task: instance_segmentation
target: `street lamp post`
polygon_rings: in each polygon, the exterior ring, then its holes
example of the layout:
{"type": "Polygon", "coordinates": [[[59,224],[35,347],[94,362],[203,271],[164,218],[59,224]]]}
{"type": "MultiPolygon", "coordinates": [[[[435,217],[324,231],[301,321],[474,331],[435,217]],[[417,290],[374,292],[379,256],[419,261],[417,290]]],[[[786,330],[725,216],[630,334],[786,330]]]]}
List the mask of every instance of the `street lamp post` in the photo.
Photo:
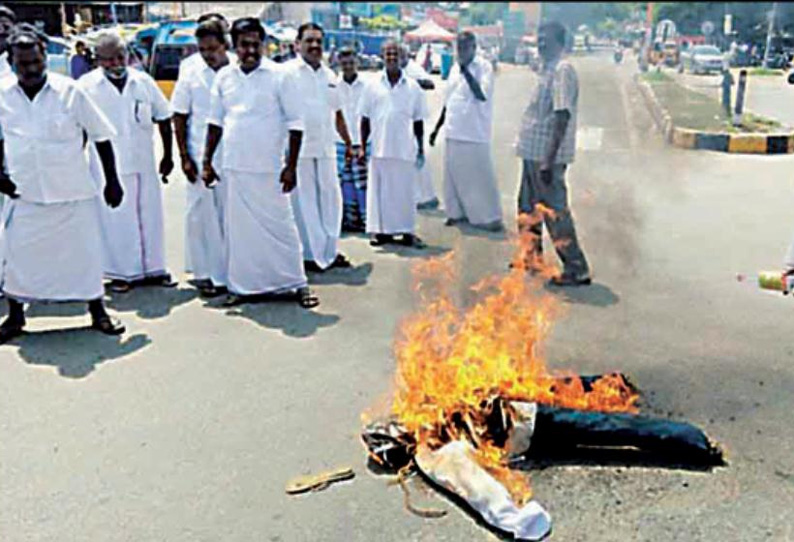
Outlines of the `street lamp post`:
{"type": "Polygon", "coordinates": [[[772,6],[772,10],[769,17],[769,21],[763,65],[765,68],[769,68],[769,64],[771,59],[771,48],[774,29],[778,4],[777,2],[774,2],[772,6]]]}

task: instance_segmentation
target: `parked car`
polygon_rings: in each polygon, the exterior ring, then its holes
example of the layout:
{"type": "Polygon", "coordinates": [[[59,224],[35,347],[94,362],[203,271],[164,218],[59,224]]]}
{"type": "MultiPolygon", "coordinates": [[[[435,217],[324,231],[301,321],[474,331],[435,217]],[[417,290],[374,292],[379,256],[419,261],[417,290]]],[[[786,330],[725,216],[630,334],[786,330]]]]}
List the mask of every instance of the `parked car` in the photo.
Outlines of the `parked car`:
{"type": "Polygon", "coordinates": [[[724,62],[723,55],[717,47],[709,45],[696,45],[681,55],[683,69],[696,74],[708,74],[712,72],[718,72],[722,71],[724,62]]]}

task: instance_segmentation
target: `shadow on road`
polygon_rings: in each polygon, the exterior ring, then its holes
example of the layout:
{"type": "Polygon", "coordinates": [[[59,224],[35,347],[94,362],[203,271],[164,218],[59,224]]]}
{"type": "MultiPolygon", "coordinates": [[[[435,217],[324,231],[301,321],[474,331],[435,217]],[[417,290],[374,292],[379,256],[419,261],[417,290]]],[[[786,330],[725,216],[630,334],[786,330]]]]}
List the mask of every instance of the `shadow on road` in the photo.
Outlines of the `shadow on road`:
{"type": "Polygon", "coordinates": [[[393,254],[405,258],[426,258],[437,257],[450,251],[451,249],[447,247],[429,245],[423,249],[419,249],[392,244],[376,247],[376,252],[383,254],[393,254]]]}
{"type": "Polygon", "coordinates": [[[98,365],[125,357],[141,350],[153,342],[147,335],[142,333],[129,336],[111,337],[99,333],[87,327],[80,327],[30,332],[15,340],[12,344],[19,346],[18,354],[29,365],[58,367],[58,375],[69,378],[84,378],[93,372],[98,365]]]}
{"type": "Polygon", "coordinates": [[[454,225],[463,235],[470,237],[476,237],[483,238],[495,241],[504,241],[508,239],[508,235],[506,229],[498,232],[489,231],[464,223],[454,225]]]}
{"type": "Polygon", "coordinates": [[[228,310],[226,314],[233,317],[245,318],[265,328],[280,331],[289,337],[298,338],[306,338],[312,336],[321,328],[329,327],[338,323],[340,319],[339,315],[323,314],[302,308],[295,302],[270,301],[272,302],[247,304],[228,310]]]}
{"type": "Polygon", "coordinates": [[[119,294],[111,293],[107,302],[109,308],[118,312],[133,312],[140,318],[149,320],[162,318],[170,315],[173,309],[189,302],[199,296],[198,291],[192,288],[138,287],[127,293],[119,294]]]}
{"type": "Polygon", "coordinates": [[[565,288],[545,285],[546,290],[552,293],[558,294],[565,302],[577,304],[589,305],[599,307],[608,307],[617,304],[620,298],[608,286],[598,283],[594,283],[587,287],[565,288]]]}
{"type": "Polygon", "coordinates": [[[311,284],[326,285],[332,285],[341,284],[351,286],[362,286],[366,285],[373,270],[373,263],[365,263],[348,269],[335,269],[321,273],[309,273],[309,281],[311,284]]]}

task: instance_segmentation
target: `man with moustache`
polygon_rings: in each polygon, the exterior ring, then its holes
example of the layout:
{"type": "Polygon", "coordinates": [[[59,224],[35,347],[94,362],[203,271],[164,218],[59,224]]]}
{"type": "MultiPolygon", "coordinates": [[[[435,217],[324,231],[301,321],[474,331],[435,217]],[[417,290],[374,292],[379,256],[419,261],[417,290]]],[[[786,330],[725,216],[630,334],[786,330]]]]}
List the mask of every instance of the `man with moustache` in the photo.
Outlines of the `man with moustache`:
{"type": "Polygon", "coordinates": [[[102,263],[100,227],[98,215],[99,189],[92,180],[83,148],[84,134],[96,149],[104,172],[104,203],[111,207],[118,207],[124,196],[117,176],[112,143],[114,129],[99,109],[73,79],[46,71],[46,39],[30,25],[21,24],[9,38],[10,59],[17,75],[0,79],[0,163],[8,165],[8,174],[0,172],[0,191],[10,198],[3,214],[3,238],[0,244],[0,288],[8,301],[8,317],[0,326],[0,345],[22,334],[26,325],[24,302],[87,302],[93,329],[107,335],[121,335],[125,330],[124,325],[109,316],[103,304],[102,263]]]}
{"type": "Polygon", "coordinates": [[[290,298],[295,300],[304,308],[316,307],[320,302],[308,287],[303,265],[301,242],[288,195],[296,186],[298,159],[302,143],[303,121],[294,75],[263,56],[265,31],[257,18],[243,18],[233,22],[231,34],[239,61],[221,69],[216,76],[211,91],[211,101],[202,170],[202,179],[208,187],[217,182],[228,183],[227,222],[226,239],[228,246],[228,297],[223,305],[231,306],[247,301],[290,298]],[[213,159],[223,139],[223,171],[219,174],[214,168],[213,159]],[[285,145],[288,153],[282,168],[285,145]]]}
{"type": "Polygon", "coordinates": [[[334,130],[342,140],[345,146],[346,161],[352,160],[352,147],[338,95],[338,84],[335,74],[326,66],[322,65],[324,35],[322,27],[314,23],[305,23],[299,27],[297,37],[301,55],[286,64],[295,80],[304,121],[303,138],[297,172],[297,187],[291,194],[292,202],[304,252],[304,264],[308,272],[323,272],[332,268],[348,268],[352,265],[345,256],[338,251],[338,241],[341,233],[342,213],[342,197],[337,175],[335,141],[334,130]]]}
{"type": "MultiPolygon", "coordinates": [[[[117,34],[105,33],[99,39],[95,48],[100,67],[80,78],[79,84],[102,110],[113,125],[117,133],[113,140],[122,186],[127,196],[120,207],[104,211],[102,215],[105,252],[105,276],[111,280],[110,290],[120,293],[127,292],[135,285],[152,285],[171,287],[177,285],[166,270],[162,197],[155,159],[153,140],[154,124],[158,126],[163,148],[159,171],[163,183],[167,183],[167,176],[173,171],[171,113],[168,102],[151,76],[137,69],[128,69],[126,46],[117,34]]],[[[95,165],[97,155],[92,155],[95,165]]]]}
{"type": "MultiPolygon", "coordinates": [[[[173,122],[183,171],[188,181],[185,226],[186,249],[185,254],[186,268],[192,272],[197,287],[203,297],[211,298],[225,293],[227,260],[224,238],[224,214],[226,198],[226,182],[208,187],[200,180],[203,153],[211,98],[210,91],[217,72],[237,58],[227,53],[225,24],[217,19],[205,19],[197,28],[195,33],[199,50],[199,61],[180,71],[172,96],[173,122]]],[[[220,163],[221,152],[216,152],[215,172],[222,171],[220,163]]]]}

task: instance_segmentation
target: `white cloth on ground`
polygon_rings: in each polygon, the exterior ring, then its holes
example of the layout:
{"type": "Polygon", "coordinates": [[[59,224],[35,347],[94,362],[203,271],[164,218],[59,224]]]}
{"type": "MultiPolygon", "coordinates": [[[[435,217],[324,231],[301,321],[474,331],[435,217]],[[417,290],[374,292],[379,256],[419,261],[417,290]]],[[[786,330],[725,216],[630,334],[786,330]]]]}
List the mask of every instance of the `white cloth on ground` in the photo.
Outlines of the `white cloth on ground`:
{"type": "Polygon", "coordinates": [[[100,203],[98,197],[76,201],[46,204],[26,201],[21,199],[9,200],[4,208],[0,248],[2,259],[2,291],[8,297],[21,301],[88,301],[102,298],[104,291],[102,281],[102,257],[97,207],[100,203]]]}
{"type": "Polygon", "coordinates": [[[478,143],[446,139],[444,166],[444,199],[447,218],[454,219],[466,218],[473,225],[487,225],[502,220],[502,212],[493,163],[490,143],[478,143]]]}
{"type": "Polygon", "coordinates": [[[368,175],[367,198],[367,233],[384,234],[394,234],[415,233],[416,207],[414,198],[415,166],[412,161],[384,158],[371,158],[368,175]]]}
{"type": "Polygon", "coordinates": [[[291,192],[292,205],[303,248],[303,260],[315,262],[319,267],[326,269],[333,263],[338,253],[337,246],[341,235],[342,205],[341,187],[337,175],[336,158],[305,158],[301,156],[297,168],[297,187],[291,192]]]}
{"type": "Polygon", "coordinates": [[[473,447],[464,441],[452,441],[434,452],[425,447],[420,447],[415,457],[419,469],[434,482],[462,499],[490,525],[521,540],[539,541],[545,538],[551,530],[551,517],[540,504],[533,499],[520,508],[514,503],[508,491],[473,459],[473,447]]]}
{"type": "Polygon", "coordinates": [[[121,205],[114,209],[102,205],[101,213],[102,233],[105,274],[106,278],[131,281],[164,275],[166,271],[164,248],[164,231],[162,197],[159,176],[153,171],[149,173],[140,173],[119,175],[124,194],[121,205]]]}
{"type": "Polygon", "coordinates": [[[251,295],[280,292],[298,289],[307,285],[307,279],[303,267],[302,248],[290,201],[289,195],[283,193],[278,173],[251,173],[224,169],[222,181],[228,183],[228,198],[226,228],[226,236],[229,249],[228,286],[230,292],[240,295],[251,295]]]}
{"type": "Polygon", "coordinates": [[[195,280],[211,280],[214,286],[225,286],[227,282],[228,252],[225,239],[225,228],[228,186],[224,179],[208,189],[200,179],[193,183],[189,183],[186,189],[185,240],[185,266],[187,271],[192,273],[195,280]]]}

